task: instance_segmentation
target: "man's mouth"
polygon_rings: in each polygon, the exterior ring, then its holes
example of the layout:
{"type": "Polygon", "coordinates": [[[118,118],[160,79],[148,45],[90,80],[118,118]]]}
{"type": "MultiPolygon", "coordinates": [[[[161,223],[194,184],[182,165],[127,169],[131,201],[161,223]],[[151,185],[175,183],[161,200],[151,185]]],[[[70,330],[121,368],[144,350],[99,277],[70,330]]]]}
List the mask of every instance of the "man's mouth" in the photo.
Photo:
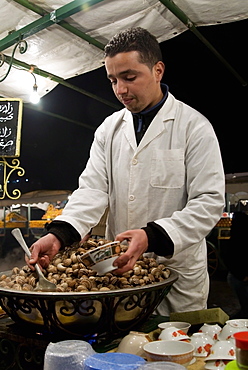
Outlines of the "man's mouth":
{"type": "Polygon", "coordinates": [[[122,102],[125,106],[130,104],[132,102],[133,98],[122,98],[122,102]]]}

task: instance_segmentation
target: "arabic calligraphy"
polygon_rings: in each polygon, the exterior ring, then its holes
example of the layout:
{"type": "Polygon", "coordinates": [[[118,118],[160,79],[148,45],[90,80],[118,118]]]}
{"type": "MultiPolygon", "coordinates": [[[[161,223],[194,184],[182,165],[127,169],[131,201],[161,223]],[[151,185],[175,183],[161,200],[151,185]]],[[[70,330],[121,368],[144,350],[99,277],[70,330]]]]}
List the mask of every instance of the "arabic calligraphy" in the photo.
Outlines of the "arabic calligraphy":
{"type": "Polygon", "coordinates": [[[0,157],[4,157],[19,156],[20,146],[20,137],[22,106],[22,99],[16,99],[8,98],[10,99],[0,98],[0,157]]]}
{"type": "Polygon", "coordinates": [[[7,137],[11,135],[12,131],[11,128],[9,128],[6,126],[2,128],[0,128],[0,147],[4,148],[4,149],[9,146],[12,146],[14,143],[14,141],[12,140],[5,141],[7,137]]]}
{"type": "Polygon", "coordinates": [[[4,122],[12,120],[14,117],[14,108],[12,103],[8,102],[5,104],[0,104],[0,122],[4,122]]]}
{"type": "Polygon", "coordinates": [[[13,134],[12,136],[13,131],[11,125],[12,120],[13,122],[14,116],[14,107],[12,103],[13,102],[5,102],[2,104],[0,104],[0,150],[4,150],[8,148],[9,147],[10,148],[14,145],[13,134]],[[1,125],[1,123],[3,124],[5,125],[1,125]]]}
{"type": "Polygon", "coordinates": [[[9,127],[6,126],[2,128],[0,126],[0,147],[4,149],[9,146],[11,146],[15,143],[14,142],[13,140],[7,140],[9,141],[5,140],[11,135],[12,131],[9,127]]]}

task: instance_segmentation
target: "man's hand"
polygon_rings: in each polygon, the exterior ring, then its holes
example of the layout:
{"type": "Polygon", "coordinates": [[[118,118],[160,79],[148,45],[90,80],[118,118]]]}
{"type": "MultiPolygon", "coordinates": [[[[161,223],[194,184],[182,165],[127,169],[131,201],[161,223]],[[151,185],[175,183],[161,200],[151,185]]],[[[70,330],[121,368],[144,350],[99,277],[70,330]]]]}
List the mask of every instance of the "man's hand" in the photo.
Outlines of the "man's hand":
{"type": "Polygon", "coordinates": [[[49,264],[52,259],[58,252],[61,246],[61,244],[57,237],[52,234],[49,233],[37,241],[30,247],[31,255],[30,260],[26,255],[25,259],[29,267],[33,270],[35,269],[34,267],[35,263],[38,263],[41,267],[46,268],[49,264]]]}
{"type": "Polygon", "coordinates": [[[137,229],[133,230],[129,230],[117,235],[115,239],[121,242],[127,240],[129,245],[128,250],[114,261],[113,265],[118,266],[118,269],[113,271],[116,274],[122,274],[132,269],[140,256],[142,254],[147,250],[148,246],[148,240],[147,235],[145,231],[141,229],[137,229]]]}

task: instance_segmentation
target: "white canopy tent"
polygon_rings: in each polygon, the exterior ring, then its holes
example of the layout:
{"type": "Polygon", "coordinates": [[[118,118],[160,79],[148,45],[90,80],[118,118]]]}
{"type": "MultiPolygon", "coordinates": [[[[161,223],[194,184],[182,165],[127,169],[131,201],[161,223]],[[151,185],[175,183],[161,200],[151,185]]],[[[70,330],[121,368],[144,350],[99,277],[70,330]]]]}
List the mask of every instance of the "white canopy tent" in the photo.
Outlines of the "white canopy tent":
{"type": "MultiPolygon", "coordinates": [[[[5,97],[21,97],[25,102],[29,102],[30,90],[34,84],[34,77],[38,87],[39,95],[43,96],[53,89],[58,83],[66,84],[66,79],[91,71],[102,66],[103,54],[103,47],[111,37],[117,32],[131,26],[140,26],[146,28],[157,37],[159,42],[170,39],[189,29],[195,33],[215,54],[224,64],[225,61],[199,33],[196,27],[207,25],[214,25],[248,19],[248,1],[240,0],[233,1],[217,0],[185,0],[124,0],[76,0],[72,1],[64,0],[35,0],[31,2],[27,0],[0,0],[1,11],[0,18],[0,96],[5,97]],[[26,47],[23,42],[17,47],[17,42],[23,39],[27,42],[26,47]]],[[[238,74],[228,65],[231,71],[239,78],[238,74]]]]}

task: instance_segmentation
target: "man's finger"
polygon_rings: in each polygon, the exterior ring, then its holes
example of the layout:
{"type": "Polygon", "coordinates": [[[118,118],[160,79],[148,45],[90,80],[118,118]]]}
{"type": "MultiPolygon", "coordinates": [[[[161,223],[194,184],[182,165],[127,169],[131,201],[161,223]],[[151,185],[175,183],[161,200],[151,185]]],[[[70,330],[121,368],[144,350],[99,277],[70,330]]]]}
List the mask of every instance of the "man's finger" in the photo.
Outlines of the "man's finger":
{"type": "Polygon", "coordinates": [[[50,261],[49,257],[47,256],[49,255],[45,255],[43,256],[39,259],[39,263],[41,266],[41,267],[45,268],[49,265],[50,261]]]}
{"type": "Polygon", "coordinates": [[[130,258],[128,255],[124,254],[122,255],[115,260],[113,264],[114,266],[118,266],[119,268],[122,267],[127,264],[130,258]]]}
{"type": "Polygon", "coordinates": [[[133,257],[131,257],[127,263],[121,266],[118,266],[118,269],[114,270],[112,274],[121,275],[126,272],[133,269],[134,265],[135,265],[136,259],[133,257]]]}

